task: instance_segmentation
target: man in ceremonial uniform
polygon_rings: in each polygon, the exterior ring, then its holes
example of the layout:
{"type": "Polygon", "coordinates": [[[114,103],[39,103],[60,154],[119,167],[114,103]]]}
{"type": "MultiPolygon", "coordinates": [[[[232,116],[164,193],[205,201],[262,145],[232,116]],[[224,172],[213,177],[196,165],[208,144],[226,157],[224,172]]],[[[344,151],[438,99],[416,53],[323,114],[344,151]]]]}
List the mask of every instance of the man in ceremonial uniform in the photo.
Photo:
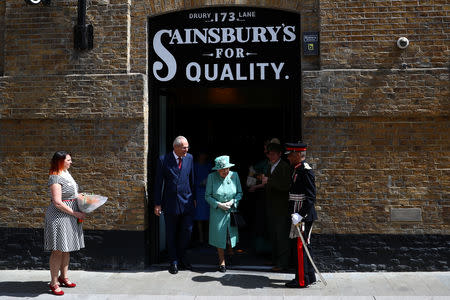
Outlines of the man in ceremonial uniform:
{"type": "Polygon", "coordinates": [[[292,222],[290,234],[290,238],[294,240],[296,257],[293,258],[297,265],[294,279],[286,284],[287,287],[294,288],[305,288],[316,281],[314,268],[305,251],[305,247],[298,233],[299,228],[304,238],[305,243],[309,244],[313,222],[318,219],[314,205],[316,198],[315,176],[313,170],[306,161],[306,151],[307,145],[303,143],[286,143],[286,153],[291,165],[294,169],[292,176],[292,182],[289,197],[289,208],[291,215],[292,222]]]}

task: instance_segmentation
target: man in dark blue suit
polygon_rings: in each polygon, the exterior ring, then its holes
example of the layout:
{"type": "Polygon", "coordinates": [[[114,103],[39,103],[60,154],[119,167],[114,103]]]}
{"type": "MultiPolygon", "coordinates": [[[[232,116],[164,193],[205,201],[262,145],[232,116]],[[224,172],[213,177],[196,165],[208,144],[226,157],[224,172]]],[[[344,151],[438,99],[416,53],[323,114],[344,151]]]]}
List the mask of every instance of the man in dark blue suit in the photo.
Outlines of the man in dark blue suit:
{"type": "Polygon", "coordinates": [[[168,153],[160,157],[158,161],[154,191],[154,198],[155,202],[154,213],[159,216],[164,212],[165,223],[166,227],[166,235],[169,259],[170,264],[169,271],[172,275],[178,273],[178,267],[182,268],[191,269],[191,266],[186,256],[186,250],[190,240],[191,236],[195,211],[193,190],[194,192],[194,177],[193,158],[191,154],[188,154],[189,145],[187,139],[182,136],[178,136],[173,143],[173,152],[168,153]]]}

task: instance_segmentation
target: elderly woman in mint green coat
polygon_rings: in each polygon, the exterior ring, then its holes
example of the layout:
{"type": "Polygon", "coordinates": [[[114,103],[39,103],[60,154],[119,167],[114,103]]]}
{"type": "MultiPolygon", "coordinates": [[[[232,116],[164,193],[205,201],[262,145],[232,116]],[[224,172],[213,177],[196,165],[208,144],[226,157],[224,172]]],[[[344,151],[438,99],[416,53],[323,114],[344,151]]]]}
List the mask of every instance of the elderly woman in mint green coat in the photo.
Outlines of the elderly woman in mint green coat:
{"type": "Polygon", "coordinates": [[[226,272],[224,250],[229,245],[234,248],[238,240],[238,228],[230,225],[230,211],[237,208],[239,201],[242,197],[242,190],[239,177],[237,173],[229,170],[229,168],[235,165],[229,162],[229,156],[220,156],[215,159],[215,166],[211,169],[216,171],[208,175],[206,187],[205,198],[210,206],[209,241],[211,245],[217,247],[219,259],[219,272],[226,272]]]}

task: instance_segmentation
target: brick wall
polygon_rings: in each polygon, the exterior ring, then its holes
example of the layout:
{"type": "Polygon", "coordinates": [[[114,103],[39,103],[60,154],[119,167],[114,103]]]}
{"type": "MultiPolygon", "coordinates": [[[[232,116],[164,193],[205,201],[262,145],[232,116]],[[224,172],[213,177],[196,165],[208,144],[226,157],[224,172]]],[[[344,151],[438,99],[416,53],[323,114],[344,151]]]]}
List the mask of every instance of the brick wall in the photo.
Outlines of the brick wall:
{"type": "Polygon", "coordinates": [[[143,232],[146,227],[146,202],[148,131],[148,97],[146,76],[147,72],[147,48],[146,31],[147,17],[155,14],[210,5],[255,5],[301,12],[302,31],[321,31],[321,57],[302,57],[303,77],[302,115],[304,140],[310,145],[309,157],[317,173],[319,219],[315,232],[330,233],[448,234],[450,221],[448,200],[449,170],[449,89],[449,29],[448,2],[444,0],[424,1],[334,1],[322,0],[288,1],[172,1],[88,0],[87,22],[94,25],[94,49],[86,52],[73,50],[73,30],[77,16],[76,1],[52,1],[50,6],[27,6],[23,0],[0,1],[0,76],[0,108],[0,227],[15,228],[42,228],[42,217],[49,200],[46,187],[48,163],[54,151],[61,149],[72,151],[74,162],[72,173],[83,190],[111,195],[110,200],[92,219],[86,220],[85,228],[143,232]],[[391,208],[420,208],[422,220],[412,223],[391,222],[391,208]],[[405,50],[399,50],[395,43],[399,36],[407,36],[412,44],[405,50]]]}
{"type": "MultiPolygon", "coordinates": [[[[5,42],[1,44],[0,49],[4,49],[4,73],[7,77],[0,78],[0,123],[2,127],[0,157],[4,163],[0,168],[2,190],[10,191],[1,195],[0,214],[0,227],[25,227],[38,228],[42,226],[42,214],[48,203],[46,183],[46,173],[52,153],[60,148],[72,151],[75,163],[72,171],[76,179],[85,190],[112,195],[109,202],[96,220],[86,221],[85,228],[92,229],[143,230],[145,226],[145,194],[147,174],[148,122],[148,104],[146,75],[147,67],[147,46],[146,31],[147,17],[155,14],[204,6],[204,1],[94,1],[87,1],[87,23],[94,25],[94,49],[83,53],[73,49],[73,28],[77,19],[77,3],[72,1],[52,1],[50,6],[28,5],[23,1],[5,0],[0,5],[0,22],[5,22],[3,28],[5,42]],[[107,184],[101,187],[96,181],[95,177],[103,177],[107,184]],[[27,201],[32,199],[34,207],[27,207],[27,201]],[[28,214],[33,217],[29,220],[23,217],[28,214]]],[[[301,2],[290,1],[286,2],[268,1],[262,6],[302,11],[307,15],[302,20],[302,26],[308,31],[319,29],[317,0],[310,0],[301,2]]],[[[304,59],[307,68],[318,69],[318,57],[304,59]]],[[[218,2],[217,5],[228,5],[228,1],[218,2]]]]}
{"type": "Polygon", "coordinates": [[[6,77],[0,80],[0,98],[2,102],[0,113],[0,158],[2,162],[0,170],[0,188],[3,192],[0,196],[0,227],[37,228],[42,227],[45,210],[49,203],[48,187],[47,186],[49,161],[56,150],[66,150],[72,152],[74,164],[70,170],[82,191],[96,193],[109,196],[109,202],[92,218],[88,218],[85,223],[85,228],[107,230],[144,230],[147,169],[146,163],[147,137],[146,78],[142,75],[116,75],[94,76],[84,75],[39,77],[40,81],[35,77],[6,77]]]}
{"type": "Polygon", "coordinates": [[[334,70],[308,71],[303,73],[303,86],[304,140],[310,144],[309,156],[317,172],[319,222],[315,230],[324,233],[359,233],[448,234],[450,225],[448,197],[450,148],[449,119],[449,76],[448,69],[429,69],[401,70],[334,70]],[[392,208],[419,208],[422,218],[414,222],[393,222],[391,212],[392,208]]]}
{"type": "Polygon", "coordinates": [[[3,76],[4,70],[4,43],[5,23],[5,1],[1,1],[3,2],[0,2],[0,76],[3,76]]]}
{"type": "Polygon", "coordinates": [[[129,13],[129,6],[126,1],[88,1],[86,23],[94,25],[94,49],[88,52],[79,52],[74,50],[73,39],[73,32],[77,19],[77,1],[52,1],[50,6],[35,6],[27,5],[24,1],[6,0],[5,56],[5,75],[12,76],[47,74],[95,74],[126,73],[128,68],[128,56],[127,33],[129,13]]]}
{"type": "Polygon", "coordinates": [[[74,164],[71,171],[82,190],[110,196],[108,203],[95,216],[85,221],[85,228],[103,230],[134,230],[141,231],[145,230],[148,135],[148,103],[146,74],[130,73],[130,56],[131,48],[129,36],[131,15],[129,1],[87,1],[87,23],[94,25],[94,50],[81,52],[74,49],[73,30],[77,20],[77,1],[52,1],[50,6],[28,5],[23,1],[6,0],[0,3],[0,21],[6,26],[1,26],[0,43],[0,63],[6,77],[0,77],[0,161],[0,187],[2,191],[0,207],[0,227],[19,228],[41,228],[43,224],[43,215],[49,202],[48,189],[46,185],[49,160],[56,150],[67,150],[73,153],[74,164]]]}
{"type": "Polygon", "coordinates": [[[142,74],[112,74],[108,75],[78,75],[56,76],[21,76],[0,78],[3,87],[2,100],[0,108],[0,119],[85,119],[138,118],[143,119],[147,108],[146,97],[147,83],[146,76],[142,74]]]}
{"type": "MultiPolygon", "coordinates": [[[[4,6],[7,20],[5,49],[7,61],[7,75],[42,74],[93,74],[122,73],[129,72],[146,74],[147,66],[147,17],[156,14],[170,12],[175,10],[195,8],[213,4],[200,1],[178,1],[156,2],[148,0],[138,1],[88,1],[87,12],[87,23],[94,25],[94,49],[88,53],[81,53],[73,51],[73,28],[77,19],[77,11],[76,2],[67,1],[52,2],[50,6],[27,6],[24,1],[17,1],[5,0],[0,5],[4,6]],[[33,48],[32,52],[26,51],[33,48]]],[[[295,10],[302,12],[302,31],[319,31],[319,0],[308,0],[300,2],[290,1],[282,4],[277,1],[268,1],[262,6],[295,10]]],[[[319,62],[318,57],[304,57],[304,67],[311,69],[316,69],[319,62]]],[[[215,5],[228,5],[230,1],[216,1],[215,5]]]]}
{"type": "Polygon", "coordinates": [[[338,117],[325,117],[320,119],[311,119],[307,120],[305,139],[311,143],[309,156],[317,171],[319,220],[316,230],[326,233],[425,233],[444,234],[448,233],[450,223],[443,217],[446,212],[449,180],[448,167],[448,147],[442,145],[449,139],[447,117],[407,117],[403,118],[357,117],[342,118],[338,117]],[[423,220],[416,222],[391,222],[391,208],[420,208],[423,220]]]}
{"type": "Polygon", "coordinates": [[[305,117],[354,117],[377,116],[390,118],[404,116],[413,116],[417,117],[430,116],[440,116],[448,114],[450,106],[448,101],[449,91],[449,73],[447,68],[438,68],[440,69],[390,70],[383,69],[377,70],[368,69],[354,70],[350,69],[346,70],[327,70],[307,72],[303,72],[303,98],[304,102],[303,111],[305,117]]]}
{"type": "Polygon", "coordinates": [[[449,4],[447,0],[418,1],[406,0],[373,0],[369,1],[357,0],[340,0],[336,1],[320,0],[321,20],[321,66],[328,68],[398,68],[402,63],[406,63],[409,67],[448,67],[450,55],[449,42],[450,27],[449,4]],[[397,49],[396,42],[401,35],[407,37],[410,41],[410,46],[405,50],[397,49]]]}
{"type": "Polygon", "coordinates": [[[448,1],[321,1],[321,71],[303,72],[303,138],[310,143],[310,158],[317,168],[319,192],[319,221],[316,230],[323,233],[366,233],[449,234],[449,218],[448,189],[449,179],[449,84],[449,51],[448,44],[450,37],[448,9],[448,1]],[[394,208],[415,208],[422,214],[413,222],[393,222],[391,212],[394,208]],[[395,43],[401,35],[410,39],[410,46],[403,51],[398,48],[395,43]]]}

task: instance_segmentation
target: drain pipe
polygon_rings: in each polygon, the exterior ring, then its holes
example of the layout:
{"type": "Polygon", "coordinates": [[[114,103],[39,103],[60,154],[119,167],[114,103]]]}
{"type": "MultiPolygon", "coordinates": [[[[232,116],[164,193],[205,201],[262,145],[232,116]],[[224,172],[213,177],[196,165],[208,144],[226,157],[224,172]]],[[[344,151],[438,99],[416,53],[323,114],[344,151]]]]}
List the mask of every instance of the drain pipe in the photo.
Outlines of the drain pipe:
{"type": "Polygon", "coordinates": [[[86,24],[86,0],[78,0],[78,19],[77,24],[74,28],[74,48],[81,51],[85,50],[89,50],[93,49],[93,26],[90,24],[86,24]]]}

